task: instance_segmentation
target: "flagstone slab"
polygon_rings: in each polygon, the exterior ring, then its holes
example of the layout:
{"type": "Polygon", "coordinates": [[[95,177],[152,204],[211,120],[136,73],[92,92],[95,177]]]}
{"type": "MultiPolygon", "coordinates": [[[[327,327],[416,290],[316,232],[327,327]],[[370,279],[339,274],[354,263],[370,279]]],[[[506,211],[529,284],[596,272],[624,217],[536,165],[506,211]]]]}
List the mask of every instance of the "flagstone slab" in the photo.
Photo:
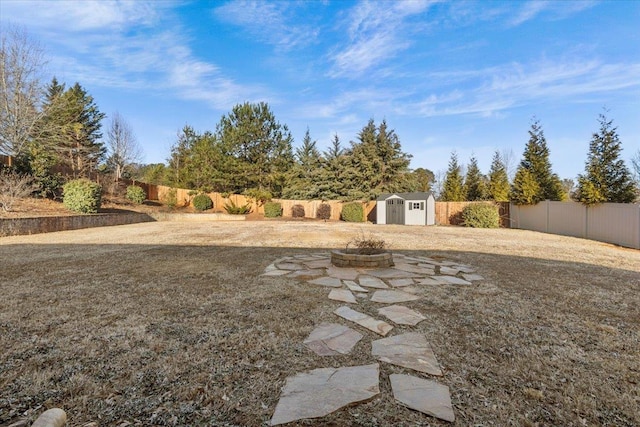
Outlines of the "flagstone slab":
{"type": "Polygon", "coordinates": [[[322,368],[298,374],[287,379],[280,398],[271,421],[272,426],[309,418],[323,417],[345,406],[358,402],[369,400],[379,393],[379,364],[337,368],[322,368]]]}
{"type": "Polygon", "coordinates": [[[318,285],[338,288],[342,287],[342,283],[341,280],[335,278],[327,277],[321,277],[316,279],[308,281],[308,283],[318,285]]]}
{"type": "Polygon", "coordinates": [[[281,270],[291,270],[291,271],[304,269],[306,268],[302,265],[297,263],[288,263],[284,262],[286,263],[280,263],[276,264],[277,268],[281,270]]]}
{"type": "Polygon", "coordinates": [[[288,274],[292,273],[291,272],[290,270],[270,270],[272,271],[268,271],[262,274],[262,276],[280,276],[288,274]]]}
{"type": "Polygon", "coordinates": [[[404,367],[433,375],[442,376],[442,372],[431,347],[424,335],[417,333],[406,333],[404,334],[378,340],[372,342],[372,355],[377,357],[381,361],[404,367]]]}
{"type": "Polygon", "coordinates": [[[383,315],[393,322],[397,324],[414,326],[427,318],[419,313],[404,306],[398,305],[393,305],[378,309],[379,314],[383,315]]]}
{"type": "Polygon", "coordinates": [[[289,277],[294,278],[298,278],[304,280],[308,280],[316,278],[325,275],[324,270],[320,269],[317,269],[313,270],[300,270],[292,272],[291,272],[286,276],[289,277]]]}
{"type": "Polygon", "coordinates": [[[333,266],[329,266],[326,270],[328,275],[335,278],[346,280],[355,280],[360,273],[354,268],[342,268],[333,266]]]}
{"type": "Polygon", "coordinates": [[[375,277],[363,275],[362,275],[358,277],[358,281],[360,285],[361,286],[380,289],[388,289],[389,287],[380,279],[375,277]]]}
{"type": "Polygon", "coordinates": [[[387,269],[369,270],[368,269],[367,274],[378,278],[384,279],[401,278],[405,278],[416,277],[416,274],[398,269],[392,268],[387,269]]]}
{"type": "Polygon", "coordinates": [[[452,275],[454,276],[460,272],[460,270],[456,268],[451,267],[441,266],[440,269],[440,274],[447,275],[452,275]]]}
{"type": "Polygon", "coordinates": [[[463,278],[468,281],[477,281],[484,280],[484,277],[480,275],[476,274],[462,274],[463,278]]]}
{"type": "Polygon", "coordinates": [[[406,279],[393,279],[388,281],[389,284],[393,287],[402,287],[409,286],[414,284],[414,280],[409,278],[404,278],[406,279]]]}
{"type": "Polygon", "coordinates": [[[335,310],[333,313],[345,319],[353,322],[367,329],[384,336],[394,328],[386,322],[375,319],[372,317],[354,310],[346,306],[342,306],[335,310]]]}
{"type": "Polygon", "coordinates": [[[344,283],[349,289],[350,290],[354,292],[368,293],[369,292],[367,289],[363,288],[353,281],[345,280],[344,283]]]}
{"type": "Polygon", "coordinates": [[[348,354],[358,342],[362,339],[363,335],[356,331],[343,325],[332,323],[321,323],[303,342],[307,347],[320,356],[327,356],[341,354],[348,354]]]}
{"type": "Polygon", "coordinates": [[[356,299],[350,290],[344,289],[333,289],[329,294],[329,299],[349,303],[356,303],[356,299]]]}
{"type": "Polygon", "coordinates": [[[312,269],[327,268],[331,266],[331,263],[329,259],[318,259],[316,258],[315,260],[309,261],[303,263],[307,268],[312,269]]]}
{"type": "Polygon", "coordinates": [[[472,285],[472,283],[466,280],[457,277],[451,276],[438,276],[438,280],[444,281],[449,284],[464,285],[472,285]]]}
{"type": "Polygon", "coordinates": [[[430,267],[421,267],[417,265],[407,264],[397,264],[395,268],[404,271],[408,274],[413,274],[409,277],[418,277],[424,275],[428,275],[435,274],[434,268],[430,267]]]}
{"type": "Polygon", "coordinates": [[[393,290],[379,290],[375,291],[371,299],[372,301],[382,303],[395,303],[411,301],[416,300],[420,298],[419,296],[404,292],[393,290]]]}
{"type": "Polygon", "coordinates": [[[451,422],[455,422],[455,417],[451,401],[449,388],[434,381],[402,374],[392,374],[389,376],[394,397],[398,401],[410,408],[434,417],[451,422]]]}

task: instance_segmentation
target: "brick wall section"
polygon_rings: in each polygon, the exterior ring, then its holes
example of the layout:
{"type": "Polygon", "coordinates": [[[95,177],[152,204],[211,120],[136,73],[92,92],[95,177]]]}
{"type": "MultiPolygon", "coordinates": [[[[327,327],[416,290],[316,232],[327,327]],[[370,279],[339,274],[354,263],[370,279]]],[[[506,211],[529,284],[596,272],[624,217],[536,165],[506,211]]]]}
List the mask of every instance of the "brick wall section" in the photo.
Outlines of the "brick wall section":
{"type": "Polygon", "coordinates": [[[136,213],[103,214],[48,217],[0,219],[0,236],[23,235],[89,228],[93,227],[112,226],[154,221],[154,219],[146,214],[136,213]]]}

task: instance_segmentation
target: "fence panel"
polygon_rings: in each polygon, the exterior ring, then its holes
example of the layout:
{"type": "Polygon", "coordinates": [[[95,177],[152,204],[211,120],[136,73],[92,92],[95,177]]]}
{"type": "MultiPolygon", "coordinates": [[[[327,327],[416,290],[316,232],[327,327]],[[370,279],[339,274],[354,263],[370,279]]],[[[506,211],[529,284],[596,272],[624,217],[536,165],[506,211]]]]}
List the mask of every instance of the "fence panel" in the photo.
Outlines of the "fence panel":
{"type": "Polygon", "coordinates": [[[554,202],[546,201],[532,206],[523,206],[511,205],[512,227],[523,229],[584,238],[611,243],[633,248],[640,249],[640,204],[630,204],[606,203],[589,207],[576,202],[554,202]]]}
{"type": "Polygon", "coordinates": [[[607,203],[588,208],[587,229],[586,236],[591,239],[616,244],[623,246],[640,249],[640,205],[636,204],[622,204],[607,203]]]}

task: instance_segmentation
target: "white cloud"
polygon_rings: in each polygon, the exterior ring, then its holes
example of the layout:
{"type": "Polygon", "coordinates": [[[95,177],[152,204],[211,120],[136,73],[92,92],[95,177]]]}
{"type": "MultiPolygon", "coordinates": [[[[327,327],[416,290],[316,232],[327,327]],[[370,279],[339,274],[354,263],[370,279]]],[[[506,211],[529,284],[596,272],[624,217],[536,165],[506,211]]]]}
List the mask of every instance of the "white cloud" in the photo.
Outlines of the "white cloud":
{"type": "Polygon", "coordinates": [[[409,33],[407,19],[413,16],[425,12],[433,2],[422,1],[374,2],[364,1],[352,9],[345,26],[348,36],[348,40],[345,46],[337,47],[329,59],[333,64],[329,72],[329,76],[334,78],[343,77],[353,78],[362,76],[365,72],[382,63],[393,59],[399,52],[407,49],[412,44],[406,34],[409,33]]]}
{"type": "Polygon", "coordinates": [[[596,0],[565,1],[534,0],[524,3],[518,12],[508,22],[508,26],[517,26],[536,18],[543,13],[548,14],[551,19],[563,19],[571,15],[582,11],[592,7],[598,3],[596,0]]]}
{"type": "Polygon", "coordinates": [[[310,25],[304,25],[296,24],[296,18],[293,13],[295,3],[281,1],[283,2],[268,3],[264,1],[232,1],[215,9],[214,13],[220,19],[242,27],[246,31],[262,41],[286,51],[294,48],[307,45],[315,40],[319,33],[318,29],[310,25]]]}
{"type": "MultiPolygon", "coordinates": [[[[538,102],[552,102],[558,100],[565,104],[569,102],[579,102],[581,97],[603,94],[610,96],[612,92],[640,90],[640,64],[605,64],[595,61],[574,61],[562,63],[543,62],[525,65],[517,63],[474,71],[469,73],[456,71],[452,73],[453,78],[460,80],[459,86],[468,89],[457,89],[442,93],[434,93],[411,105],[411,109],[425,116],[466,115],[493,116],[507,109],[538,102]]],[[[436,77],[445,78],[446,73],[438,73],[436,77]]]]}
{"type": "Polygon", "coordinates": [[[67,1],[63,0],[51,1],[42,1],[4,0],[2,8],[4,17],[10,16],[11,20],[24,25],[35,26],[50,30],[59,30],[75,32],[111,28],[120,28],[130,25],[149,25],[157,19],[157,9],[172,6],[174,2],[158,2],[138,0],[125,0],[109,1],[99,0],[67,1]]]}

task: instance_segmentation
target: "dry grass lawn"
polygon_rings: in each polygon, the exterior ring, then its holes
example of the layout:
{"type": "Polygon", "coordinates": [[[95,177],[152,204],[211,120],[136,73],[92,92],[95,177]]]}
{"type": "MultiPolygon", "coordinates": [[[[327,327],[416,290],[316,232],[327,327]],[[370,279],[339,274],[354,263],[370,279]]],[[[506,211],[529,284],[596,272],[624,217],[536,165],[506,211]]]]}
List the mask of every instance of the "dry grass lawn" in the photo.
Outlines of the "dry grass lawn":
{"type": "MultiPolygon", "coordinates": [[[[259,276],[276,257],[312,253],[342,246],[363,230],[390,243],[393,250],[408,254],[439,257],[474,266],[486,279],[473,287],[449,286],[420,288],[425,298],[405,304],[427,316],[427,320],[409,329],[425,333],[445,373],[438,381],[450,387],[457,426],[581,426],[585,425],[640,426],[640,252],[597,242],[517,230],[480,230],[449,227],[405,227],[313,222],[264,221],[235,223],[163,222],[27,236],[0,238],[0,425],[30,419],[52,406],[66,409],[71,426],[149,425],[260,426],[269,422],[287,376],[310,369],[375,363],[370,353],[374,334],[353,324],[365,337],[348,356],[318,357],[301,343],[320,321],[344,322],[332,313],[340,304],[327,298],[328,289],[285,278],[259,276]]],[[[410,426],[447,424],[401,406],[392,399],[388,373],[412,373],[406,369],[381,363],[381,394],[369,402],[343,409],[323,419],[305,421],[300,425],[410,426]]],[[[360,310],[377,316],[377,303],[361,302],[360,310]]],[[[392,335],[406,330],[397,326],[392,335]]]]}

